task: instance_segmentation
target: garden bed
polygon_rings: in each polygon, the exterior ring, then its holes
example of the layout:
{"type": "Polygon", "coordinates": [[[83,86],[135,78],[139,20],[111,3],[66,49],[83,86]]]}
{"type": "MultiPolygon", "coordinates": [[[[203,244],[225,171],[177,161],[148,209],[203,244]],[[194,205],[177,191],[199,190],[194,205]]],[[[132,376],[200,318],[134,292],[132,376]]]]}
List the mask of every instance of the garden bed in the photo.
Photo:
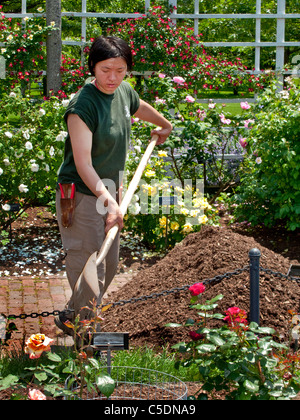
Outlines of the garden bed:
{"type": "MultiPolygon", "coordinates": [[[[256,247],[262,251],[261,266],[286,274],[291,264],[300,262],[299,247],[299,232],[287,233],[283,228],[272,229],[260,228],[250,231],[246,224],[227,227],[223,218],[223,227],[204,227],[200,233],[190,234],[182,243],[177,245],[165,258],[145,258],[141,247],[134,250],[124,246],[121,251],[122,259],[119,270],[133,269],[136,273],[135,277],[119,291],[109,296],[110,301],[116,302],[120,300],[147,295],[203,281],[218,275],[244,267],[249,263],[248,256],[249,250],[256,247]]],[[[189,309],[190,296],[188,290],[176,293],[168,294],[161,297],[110,309],[105,312],[102,331],[130,331],[130,346],[153,347],[159,350],[162,346],[167,347],[189,338],[187,330],[166,328],[166,324],[172,322],[185,322],[188,317],[194,317],[195,313],[189,309]]],[[[51,274],[55,274],[64,269],[63,253],[55,218],[44,208],[38,208],[27,211],[27,217],[12,224],[13,242],[2,249],[2,255],[7,256],[0,261],[0,272],[9,271],[10,275],[22,275],[25,266],[37,271],[51,268],[51,274]],[[48,260],[49,254],[38,254],[47,250],[52,256],[53,262],[48,260]],[[16,261],[25,262],[16,267],[16,261]]],[[[288,310],[299,311],[300,297],[300,289],[298,283],[272,275],[261,273],[261,325],[274,327],[286,342],[289,334],[291,317],[288,310]]],[[[249,312],[249,272],[244,273],[208,287],[203,298],[209,299],[220,293],[224,294],[224,298],[220,303],[219,310],[224,312],[231,306],[238,306],[249,312]]],[[[15,392],[9,389],[0,393],[0,400],[15,398],[25,398],[28,394],[28,389],[15,392]]],[[[188,395],[192,395],[200,388],[198,383],[187,383],[188,395]]]]}
{"type": "MultiPolygon", "coordinates": [[[[111,294],[109,299],[114,302],[151,294],[195,283],[245,266],[249,263],[248,254],[250,249],[257,247],[262,251],[261,266],[287,274],[291,264],[300,262],[299,247],[299,231],[287,233],[283,228],[272,229],[260,228],[250,231],[246,225],[235,225],[227,228],[225,218],[222,228],[204,227],[202,232],[190,235],[164,258],[146,258],[142,249],[137,245],[135,250],[125,246],[121,250],[120,272],[131,269],[136,273],[135,277],[118,292],[111,294]]],[[[3,248],[0,260],[0,272],[7,272],[11,275],[21,276],[24,270],[29,270],[34,276],[42,272],[54,275],[64,270],[64,254],[62,249],[56,220],[46,208],[28,209],[26,217],[12,224],[12,243],[3,248]]],[[[189,311],[189,294],[188,291],[167,295],[154,299],[112,308],[106,312],[102,328],[106,331],[129,331],[131,345],[144,345],[159,346],[177,343],[188,335],[183,331],[165,328],[164,325],[171,322],[182,322],[194,314],[189,311]]],[[[290,327],[289,309],[298,312],[300,303],[300,288],[297,283],[261,273],[261,324],[274,328],[287,337],[290,327]]],[[[239,306],[249,312],[249,273],[246,272],[208,288],[204,297],[208,299],[220,293],[226,295],[219,306],[224,313],[230,306],[239,306]]]]}
{"type": "MultiPolygon", "coordinates": [[[[261,266],[287,275],[293,260],[271,250],[252,237],[247,236],[225,227],[221,228],[207,226],[199,233],[189,235],[183,242],[178,245],[162,260],[155,265],[139,273],[126,285],[112,296],[113,301],[125,300],[193,284],[244,267],[249,264],[248,252],[253,248],[259,248],[262,254],[261,261],[261,266]]],[[[190,295],[188,291],[183,291],[140,302],[125,305],[112,308],[106,312],[102,328],[108,331],[128,331],[130,335],[130,341],[132,345],[164,346],[170,344],[175,344],[188,338],[188,332],[184,329],[171,329],[164,326],[169,323],[184,323],[189,318],[195,315],[194,311],[189,309],[190,295]]],[[[269,274],[261,273],[261,325],[272,327],[286,340],[290,334],[291,316],[288,311],[292,310],[298,313],[300,301],[300,288],[298,283],[269,274]]],[[[249,312],[249,272],[247,271],[229,279],[225,279],[217,284],[208,286],[204,295],[204,299],[210,299],[219,294],[224,294],[224,298],[219,305],[219,311],[225,313],[229,307],[237,306],[249,312]]],[[[287,245],[286,238],[281,238],[285,240],[286,254],[288,245],[293,253],[294,262],[299,262],[298,249],[296,243],[287,245]]],[[[295,232],[295,240],[300,237],[295,232]]],[[[262,239],[267,240],[264,234],[262,239]]]]}

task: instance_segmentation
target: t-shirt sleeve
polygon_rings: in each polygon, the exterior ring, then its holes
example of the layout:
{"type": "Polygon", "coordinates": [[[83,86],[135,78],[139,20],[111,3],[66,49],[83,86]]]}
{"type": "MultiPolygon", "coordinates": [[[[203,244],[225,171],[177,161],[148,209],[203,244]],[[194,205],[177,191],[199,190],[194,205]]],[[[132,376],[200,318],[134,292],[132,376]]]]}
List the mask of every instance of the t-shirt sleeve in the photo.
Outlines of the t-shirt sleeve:
{"type": "Polygon", "coordinates": [[[75,114],[79,116],[82,121],[86,124],[92,133],[96,132],[97,124],[97,113],[95,107],[93,103],[87,96],[84,92],[79,92],[70,102],[67,108],[65,115],[64,114],[65,121],[67,124],[67,119],[70,114],[75,114]]]}
{"type": "Polygon", "coordinates": [[[130,109],[131,115],[134,115],[138,110],[140,106],[140,99],[138,93],[132,89],[132,94],[131,111],[130,109]]]}
{"type": "Polygon", "coordinates": [[[130,114],[133,115],[136,113],[140,106],[140,99],[138,93],[132,88],[130,84],[126,82],[125,84],[130,100],[130,114]]]}

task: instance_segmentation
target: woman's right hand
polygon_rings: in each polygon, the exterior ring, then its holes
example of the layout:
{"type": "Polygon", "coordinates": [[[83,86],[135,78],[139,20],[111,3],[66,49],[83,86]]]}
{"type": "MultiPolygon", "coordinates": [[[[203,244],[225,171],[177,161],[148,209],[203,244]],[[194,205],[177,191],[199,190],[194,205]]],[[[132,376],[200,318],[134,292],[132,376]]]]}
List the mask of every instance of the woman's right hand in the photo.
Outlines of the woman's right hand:
{"type": "Polygon", "coordinates": [[[116,201],[112,199],[108,201],[107,210],[107,215],[105,233],[107,234],[110,229],[117,224],[119,225],[120,230],[122,230],[124,226],[123,217],[120,207],[116,201]]]}

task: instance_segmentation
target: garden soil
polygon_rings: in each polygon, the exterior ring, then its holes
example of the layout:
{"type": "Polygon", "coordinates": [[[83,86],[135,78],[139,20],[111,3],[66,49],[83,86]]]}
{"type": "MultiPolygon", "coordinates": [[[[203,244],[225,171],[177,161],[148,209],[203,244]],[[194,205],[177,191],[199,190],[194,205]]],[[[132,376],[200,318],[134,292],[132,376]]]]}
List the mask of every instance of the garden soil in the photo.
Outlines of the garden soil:
{"type": "MultiPolygon", "coordinates": [[[[287,274],[292,263],[298,263],[298,259],[293,261],[263,246],[253,238],[237,232],[227,227],[220,228],[206,226],[198,233],[189,235],[183,242],[179,244],[164,258],[151,267],[141,271],[119,291],[109,297],[115,302],[153,294],[203,281],[249,265],[249,252],[253,247],[261,250],[261,266],[283,274],[287,274]]],[[[130,344],[136,346],[145,346],[158,347],[171,345],[188,339],[191,328],[172,328],[164,326],[169,323],[185,323],[188,318],[197,319],[197,314],[195,310],[190,309],[190,292],[186,290],[161,296],[157,298],[110,308],[103,315],[102,331],[117,331],[130,333],[130,344]]],[[[289,311],[299,312],[300,300],[300,285],[295,281],[279,277],[272,274],[261,273],[260,292],[261,325],[274,328],[283,339],[287,340],[290,332],[291,318],[289,311]]],[[[205,300],[210,299],[219,294],[225,295],[218,308],[218,312],[225,313],[229,307],[238,306],[249,313],[249,270],[217,283],[210,283],[201,299],[205,300]]]]}

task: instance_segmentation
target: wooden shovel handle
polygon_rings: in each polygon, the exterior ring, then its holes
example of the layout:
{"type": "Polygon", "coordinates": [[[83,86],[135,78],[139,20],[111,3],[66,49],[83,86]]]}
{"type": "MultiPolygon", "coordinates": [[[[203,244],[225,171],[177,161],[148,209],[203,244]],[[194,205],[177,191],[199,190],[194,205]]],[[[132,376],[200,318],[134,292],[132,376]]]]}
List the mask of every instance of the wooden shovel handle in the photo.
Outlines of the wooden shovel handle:
{"type": "MultiPolygon", "coordinates": [[[[138,186],[144,171],[152,154],[157,142],[159,137],[155,134],[151,139],[151,140],[143,156],[139,165],[124,197],[120,206],[120,209],[123,216],[125,215],[127,211],[133,196],[138,186]]],[[[96,264],[97,266],[101,264],[106,257],[109,250],[112,245],[115,238],[119,230],[119,226],[115,225],[109,230],[97,257],[96,264]]]]}

